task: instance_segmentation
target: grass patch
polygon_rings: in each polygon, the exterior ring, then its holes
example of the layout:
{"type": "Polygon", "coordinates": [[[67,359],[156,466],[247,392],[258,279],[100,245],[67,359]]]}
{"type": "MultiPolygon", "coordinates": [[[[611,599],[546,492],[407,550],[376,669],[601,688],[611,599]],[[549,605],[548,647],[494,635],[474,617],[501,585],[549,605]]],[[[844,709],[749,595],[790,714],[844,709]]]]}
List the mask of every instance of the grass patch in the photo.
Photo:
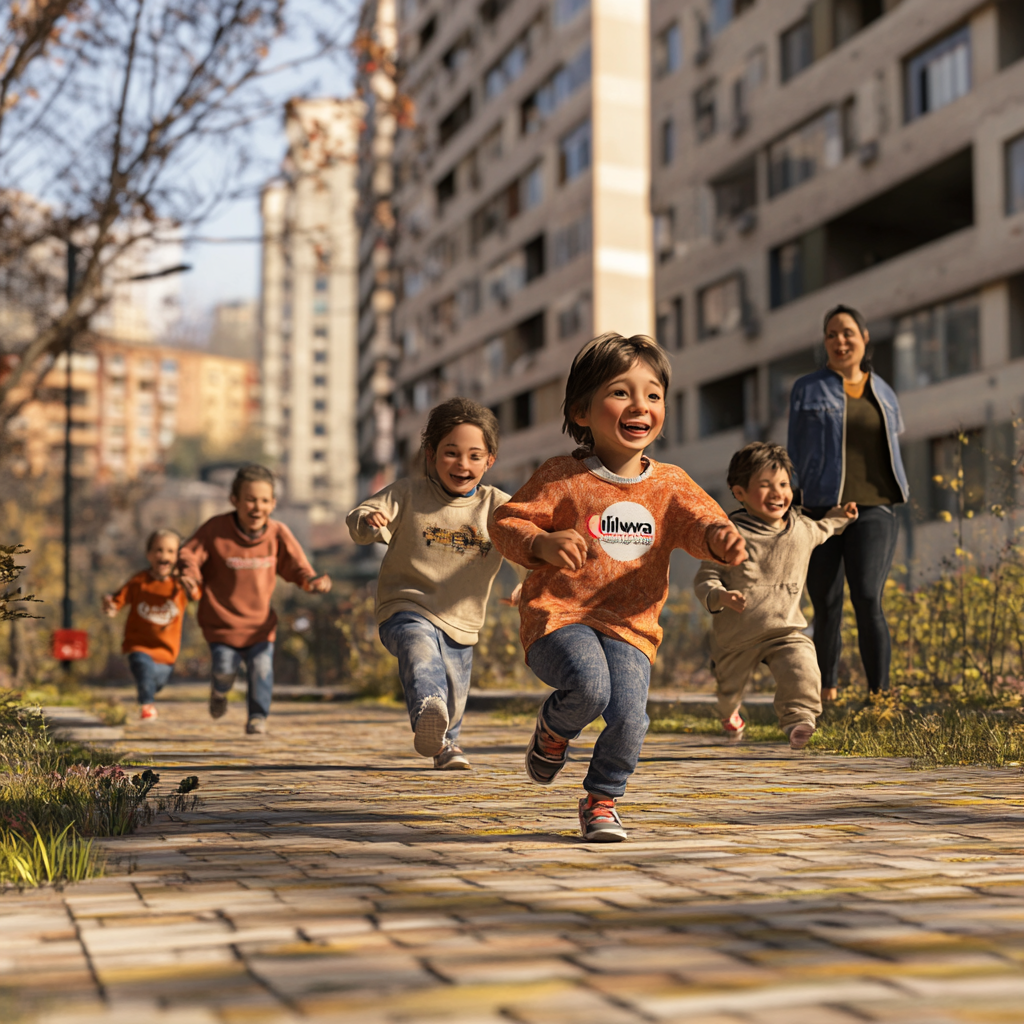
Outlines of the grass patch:
{"type": "MultiPolygon", "coordinates": [[[[701,715],[680,714],[670,717],[653,719],[650,724],[649,733],[665,733],[715,735],[724,738],[724,731],[718,719],[701,715]]],[[[787,739],[777,725],[748,722],[744,735],[744,742],[783,742],[787,739]]]]}
{"type": "Polygon", "coordinates": [[[40,713],[16,693],[0,697],[0,882],[28,886],[81,880],[102,874],[104,862],[92,844],[92,837],[125,835],[151,820],[156,811],[184,812],[196,809],[198,779],[194,776],[182,780],[174,793],[158,801],[155,811],[149,798],[160,777],[149,768],[133,774],[118,764],[110,764],[110,755],[73,743],[52,738],[40,713]]]}
{"type": "Polygon", "coordinates": [[[1024,717],[1018,709],[996,709],[959,704],[917,707],[904,705],[895,696],[880,699],[862,708],[844,707],[827,710],[820,720],[818,729],[809,746],[816,751],[850,756],[911,758],[916,767],[967,766],[1015,767],[1024,763],[1024,717]]]}

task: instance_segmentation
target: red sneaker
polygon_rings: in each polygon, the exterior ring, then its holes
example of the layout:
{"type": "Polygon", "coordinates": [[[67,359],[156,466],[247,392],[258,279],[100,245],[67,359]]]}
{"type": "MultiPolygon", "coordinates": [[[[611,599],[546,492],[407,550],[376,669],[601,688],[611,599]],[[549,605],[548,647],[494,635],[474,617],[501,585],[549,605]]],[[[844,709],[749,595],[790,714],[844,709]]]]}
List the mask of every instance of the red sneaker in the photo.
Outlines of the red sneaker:
{"type": "Polygon", "coordinates": [[[746,724],[738,711],[734,711],[730,718],[721,720],[722,726],[727,738],[730,743],[741,742],[746,724]]]}
{"type": "Polygon", "coordinates": [[[597,797],[591,794],[579,801],[579,814],[581,833],[586,840],[593,842],[619,842],[627,839],[627,834],[616,810],[614,799],[607,797],[597,797]]]}
{"type": "Polygon", "coordinates": [[[154,720],[158,718],[158,712],[156,706],[153,704],[145,704],[140,706],[140,719],[145,720],[154,720]]]}

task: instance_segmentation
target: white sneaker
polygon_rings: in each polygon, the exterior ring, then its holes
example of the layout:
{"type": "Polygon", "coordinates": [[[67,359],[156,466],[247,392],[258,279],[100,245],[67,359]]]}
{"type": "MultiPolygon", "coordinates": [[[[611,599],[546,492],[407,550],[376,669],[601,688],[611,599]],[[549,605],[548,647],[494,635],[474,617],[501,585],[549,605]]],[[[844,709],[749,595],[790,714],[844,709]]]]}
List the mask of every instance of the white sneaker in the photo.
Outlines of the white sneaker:
{"type": "Polygon", "coordinates": [[[449,725],[449,718],[446,703],[436,695],[425,698],[420,706],[414,728],[414,746],[416,751],[423,756],[432,757],[440,754],[445,744],[445,738],[449,725]]]}
{"type": "Polygon", "coordinates": [[[791,749],[796,750],[800,750],[804,749],[816,730],[815,724],[805,722],[799,723],[791,728],[788,733],[791,749]]]}

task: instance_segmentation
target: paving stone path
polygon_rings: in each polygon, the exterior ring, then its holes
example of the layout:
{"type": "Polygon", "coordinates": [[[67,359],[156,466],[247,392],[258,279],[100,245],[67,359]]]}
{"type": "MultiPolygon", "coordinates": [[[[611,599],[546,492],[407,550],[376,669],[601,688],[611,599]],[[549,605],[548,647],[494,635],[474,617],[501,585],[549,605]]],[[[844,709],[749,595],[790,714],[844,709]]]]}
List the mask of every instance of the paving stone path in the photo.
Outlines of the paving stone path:
{"type": "Polygon", "coordinates": [[[796,755],[774,744],[730,748],[699,736],[650,735],[622,812],[631,841],[597,848],[579,841],[574,804],[593,733],[575,744],[575,761],[550,790],[528,785],[520,761],[530,726],[471,713],[463,734],[474,772],[437,774],[414,754],[402,710],[374,705],[280,704],[269,737],[243,737],[241,704],[213,724],[200,703],[165,703],[155,728],[130,722],[121,747],[152,759],[166,782],[198,773],[205,804],[192,814],[159,817],[138,835],[103,842],[112,860],[107,877],[63,890],[0,895],[0,1019],[59,1024],[192,1024],[313,1021],[598,1024],[686,1021],[692,1024],[1018,1023],[1024,1020],[1024,807],[1019,769],[911,771],[904,763],[796,755]]]}

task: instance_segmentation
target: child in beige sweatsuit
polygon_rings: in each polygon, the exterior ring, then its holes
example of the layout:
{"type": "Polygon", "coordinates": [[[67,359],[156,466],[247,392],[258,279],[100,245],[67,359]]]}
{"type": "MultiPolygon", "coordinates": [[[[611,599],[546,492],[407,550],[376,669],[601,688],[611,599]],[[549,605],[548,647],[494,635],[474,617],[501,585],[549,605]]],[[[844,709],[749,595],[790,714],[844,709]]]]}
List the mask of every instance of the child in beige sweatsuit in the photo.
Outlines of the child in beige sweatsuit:
{"type": "Polygon", "coordinates": [[[741,739],[745,724],[738,711],[754,668],[764,661],[776,682],[775,711],[793,749],[802,749],[813,735],[821,708],[821,678],[813,643],[803,632],[808,625],[799,607],[812,551],[857,518],[856,503],[832,509],[824,519],[815,522],[792,507],[792,463],[786,450],[778,445],[756,442],[736,453],[729,464],[728,485],[743,508],[729,517],[746,542],[747,560],[735,567],[705,560],[694,581],[696,595],[713,616],[711,636],[712,667],[717,681],[718,709],[726,734],[733,740],[741,739]]]}

